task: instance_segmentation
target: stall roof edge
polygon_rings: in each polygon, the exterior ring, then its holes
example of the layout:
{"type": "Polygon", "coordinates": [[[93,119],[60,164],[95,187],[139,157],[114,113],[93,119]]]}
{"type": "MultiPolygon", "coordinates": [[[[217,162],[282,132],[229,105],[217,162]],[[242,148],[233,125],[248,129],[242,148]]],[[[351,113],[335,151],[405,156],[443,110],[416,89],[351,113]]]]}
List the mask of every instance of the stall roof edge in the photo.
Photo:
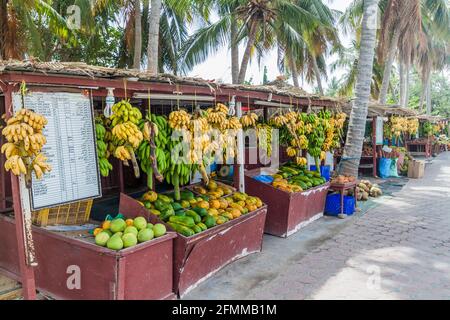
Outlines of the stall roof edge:
{"type": "Polygon", "coordinates": [[[188,85],[206,87],[210,88],[212,95],[216,90],[225,89],[237,91],[247,91],[258,92],[300,99],[307,99],[313,101],[328,101],[333,104],[342,106],[348,103],[348,100],[344,98],[323,97],[318,95],[308,93],[302,89],[293,87],[280,78],[266,85],[241,85],[220,83],[215,80],[209,80],[193,77],[182,77],[169,74],[161,74],[155,75],[145,71],[141,71],[134,69],[120,69],[90,65],[80,62],[43,62],[31,60],[24,61],[14,60],[0,60],[0,77],[5,74],[18,72],[23,73],[37,74],[45,76],[67,76],[96,78],[100,78],[112,80],[137,78],[140,82],[152,82],[165,83],[168,85],[188,85]]]}

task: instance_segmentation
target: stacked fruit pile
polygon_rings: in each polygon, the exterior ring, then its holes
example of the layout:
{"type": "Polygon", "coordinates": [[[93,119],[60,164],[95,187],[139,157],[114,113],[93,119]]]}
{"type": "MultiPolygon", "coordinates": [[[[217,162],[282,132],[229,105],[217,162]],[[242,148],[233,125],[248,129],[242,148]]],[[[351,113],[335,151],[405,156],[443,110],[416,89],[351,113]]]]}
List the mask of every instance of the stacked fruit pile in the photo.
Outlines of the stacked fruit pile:
{"type": "Polygon", "coordinates": [[[148,223],[144,217],[136,217],[138,218],[125,220],[120,218],[104,221],[101,226],[101,227],[94,229],[95,243],[100,246],[106,247],[113,250],[119,250],[137,245],[137,244],[152,240],[154,238],[160,237],[166,234],[166,227],[162,224],[154,224],[148,223]]]}
{"type": "Polygon", "coordinates": [[[47,158],[41,153],[42,149],[47,141],[42,132],[48,121],[45,117],[30,110],[26,109],[20,109],[14,116],[7,120],[6,127],[2,129],[2,134],[6,139],[7,142],[1,148],[1,152],[5,154],[6,159],[5,166],[6,171],[11,171],[14,175],[18,176],[22,174],[26,176],[28,186],[31,182],[31,176],[33,172],[38,180],[47,172],[51,171],[51,167],[46,162],[47,158]]]}
{"type": "Polygon", "coordinates": [[[181,199],[177,201],[172,194],[160,194],[150,191],[143,195],[141,202],[151,213],[157,216],[163,221],[167,223],[172,229],[185,236],[191,236],[206,230],[215,226],[220,225],[260,208],[263,204],[259,198],[249,196],[244,193],[235,192],[233,193],[232,189],[224,186],[217,186],[214,181],[210,181],[206,189],[202,190],[197,187],[194,189],[202,195],[196,195],[187,189],[180,191],[181,199]]]}
{"type": "Polygon", "coordinates": [[[288,164],[280,168],[277,174],[273,175],[274,180],[272,184],[275,188],[291,193],[302,192],[311,188],[316,187],[322,185],[326,183],[326,179],[322,177],[318,172],[314,171],[305,170],[303,167],[296,164],[288,164]]]}

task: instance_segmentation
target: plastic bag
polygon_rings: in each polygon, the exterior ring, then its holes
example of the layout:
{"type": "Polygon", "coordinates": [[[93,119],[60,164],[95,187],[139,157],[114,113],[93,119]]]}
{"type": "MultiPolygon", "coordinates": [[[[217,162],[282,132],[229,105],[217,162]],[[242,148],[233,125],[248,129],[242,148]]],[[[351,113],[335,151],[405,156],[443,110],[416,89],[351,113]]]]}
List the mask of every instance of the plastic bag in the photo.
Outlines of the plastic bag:
{"type": "Polygon", "coordinates": [[[395,159],[389,159],[391,160],[390,171],[390,177],[399,177],[398,172],[398,164],[397,164],[399,159],[397,158],[395,159]]]}
{"type": "Polygon", "coordinates": [[[380,158],[378,164],[379,177],[383,179],[389,178],[391,173],[391,167],[392,159],[382,158],[380,158]]]}

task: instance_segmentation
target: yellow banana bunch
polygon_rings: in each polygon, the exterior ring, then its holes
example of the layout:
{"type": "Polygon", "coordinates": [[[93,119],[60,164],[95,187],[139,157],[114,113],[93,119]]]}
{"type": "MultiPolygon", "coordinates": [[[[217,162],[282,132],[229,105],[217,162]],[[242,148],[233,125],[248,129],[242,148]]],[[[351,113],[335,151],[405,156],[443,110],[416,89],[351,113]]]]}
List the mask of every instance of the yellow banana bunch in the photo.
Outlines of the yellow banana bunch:
{"type": "Polygon", "coordinates": [[[215,111],[217,112],[221,112],[226,114],[227,116],[229,112],[229,108],[226,105],[219,103],[216,106],[215,111]]]}
{"type": "Polygon", "coordinates": [[[175,111],[171,112],[169,116],[168,123],[171,128],[176,130],[180,130],[187,129],[190,123],[191,115],[190,115],[184,110],[178,110],[180,111],[175,111]]]}
{"type": "Polygon", "coordinates": [[[113,105],[112,109],[113,115],[109,119],[113,122],[110,124],[114,127],[120,123],[129,122],[136,124],[142,119],[142,114],[138,108],[134,107],[127,100],[123,100],[113,105]]]}
{"type": "Polygon", "coordinates": [[[308,162],[306,158],[302,157],[297,157],[296,160],[297,165],[302,166],[306,166],[308,162]]]}
{"type": "Polygon", "coordinates": [[[402,133],[407,132],[408,128],[408,121],[406,118],[393,116],[391,118],[391,132],[392,132],[394,136],[398,138],[402,133]]]}
{"type": "Polygon", "coordinates": [[[144,137],[143,138],[143,133],[139,130],[138,126],[131,122],[124,122],[126,123],[119,124],[115,126],[112,130],[112,134],[119,139],[129,143],[133,148],[133,149],[137,149],[142,141],[144,137]]]}
{"type": "Polygon", "coordinates": [[[293,111],[286,113],[285,117],[287,120],[288,121],[297,121],[297,120],[299,117],[299,113],[294,111],[293,111]]]}
{"type": "Polygon", "coordinates": [[[241,117],[241,123],[244,128],[249,127],[255,127],[258,119],[258,115],[255,113],[249,113],[241,117]]]}
{"type": "Polygon", "coordinates": [[[295,157],[297,154],[297,149],[296,149],[293,147],[288,147],[286,150],[288,156],[291,157],[295,157]]]}
{"type": "Polygon", "coordinates": [[[234,117],[230,117],[228,120],[227,127],[228,129],[237,130],[242,129],[242,125],[239,119],[240,118],[234,117]]]}
{"type": "Polygon", "coordinates": [[[3,145],[0,151],[5,154],[7,160],[5,163],[5,169],[18,176],[24,174],[27,178],[27,184],[31,182],[31,173],[35,172],[37,179],[42,178],[43,174],[51,170],[51,167],[44,161],[48,160],[40,152],[47,141],[42,131],[48,122],[45,117],[27,109],[22,109],[7,121],[7,126],[2,130],[2,134],[8,142],[3,145]]]}
{"type": "Polygon", "coordinates": [[[132,158],[132,156],[129,150],[124,146],[118,146],[115,151],[114,156],[120,160],[123,161],[131,160],[132,158]]]}
{"type": "Polygon", "coordinates": [[[189,130],[192,132],[203,132],[201,133],[207,132],[210,128],[210,126],[207,119],[203,117],[200,117],[196,119],[192,119],[189,124],[189,130]]]}
{"type": "Polygon", "coordinates": [[[270,123],[275,126],[279,128],[284,126],[288,124],[289,121],[288,118],[283,115],[279,115],[271,118],[270,123]]]}
{"type": "Polygon", "coordinates": [[[219,125],[224,123],[227,119],[227,114],[223,112],[211,111],[207,115],[208,122],[213,125],[219,125]]]}
{"type": "Polygon", "coordinates": [[[417,119],[413,119],[413,118],[408,120],[408,132],[412,135],[416,134],[418,132],[419,128],[419,120],[417,119]]]}

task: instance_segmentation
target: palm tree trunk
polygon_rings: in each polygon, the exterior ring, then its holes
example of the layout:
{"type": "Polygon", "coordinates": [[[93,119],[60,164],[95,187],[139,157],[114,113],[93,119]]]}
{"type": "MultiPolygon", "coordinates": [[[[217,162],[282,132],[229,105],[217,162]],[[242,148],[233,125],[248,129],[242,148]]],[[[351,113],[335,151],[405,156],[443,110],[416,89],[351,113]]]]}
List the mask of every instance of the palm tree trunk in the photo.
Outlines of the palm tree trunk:
{"type": "Polygon", "coordinates": [[[312,56],[313,69],[315,74],[319,91],[322,97],[324,94],[324,92],[322,84],[320,72],[317,62],[317,58],[314,56],[312,56]]]}
{"type": "Polygon", "coordinates": [[[9,0],[0,0],[0,60],[3,59],[7,59],[6,52],[6,38],[8,31],[8,24],[7,9],[7,5],[9,0]]]}
{"type": "Polygon", "coordinates": [[[139,0],[135,0],[134,7],[135,5],[135,29],[134,50],[134,57],[133,68],[136,69],[140,69],[141,60],[142,52],[142,22],[141,5],[141,1],[139,0]]]}
{"type": "Polygon", "coordinates": [[[408,61],[406,65],[406,74],[405,93],[405,98],[404,105],[405,107],[409,107],[410,96],[411,74],[411,63],[408,61]]]}
{"type": "Polygon", "coordinates": [[[405,96],[405,69],[404,64],[400,59],[399,64],[399,69],[400,87],[400,93],[399,104],[402,108],[404,106],[405,96]]]}
{"type": "Polygon", "coordinates": [[[289,67],[292,74],[293,82],[295,87],[298,88],[300,87],[298,79],[298,72],[297,67],[295,63],[294,59],[292,55],[290,55],[289,60],[289,67]]]}
{"type": "Polygon", "coordinates": [[[162,4],[162,0],[151,0],[151,6],[149,20],[149,35],[147,52],[148,60],[148,64],[147,68],[150,73],[157,74],[158,72],[158,68],[159,54],[158,56],[159,48],[159,33],[160,17],[162,4]]]}
{"type": "Polygon", "coordinates": [[[432,96],[431,77],[431,73],[427,78],[426,89],[427,93],[426,96],[426,109],[427,115],[431,115],[432,111],[432,96]]]}
{"type": "Polygon", "coordinates": [[[386,104],[387,99],[387,95],[389,87],[392,70],[393,63],[395,58],[395,54],[397,50],[399,37],[400,37],[400,30],[397,28],[394,32],[390,45],[388,55],[385,62],[385,67],[384,69],[382,85],[380,91],[380,97],[379,102],[382,104],[386,104]]]}
{"type": "Polygon", "coordinates": [[[419,112],[423,111],[424,102],[427,96],[427,76],[425,75],[426,76],[422,76],[422,87],[420,100],[419,105],[419,112]]]}
{"type": "Polygon", "coordinates": [[[242,84],[245,80],[245,78],[250,58],[252,47],[254,46],[256,39],[256,33],[257,21],[252,21],[251,23],[246,49],[245,49],[240,68],[240,70],[238,78],[238,84],[242,84]]]}
{"type": "Polygon", "coordinates": [[[350,117],[347,137],[340,169],[340,173],[348,175],[357,176],[362,150],[366,124],[371,87],[373,68],[376,40],[377,24],[378,0],[364,0],[364,14],[362,24],[362,29],[360,51],[357,80],[355,94],[356,98],[354,102],[350,117]]]}
{"type": "Polygon", "coordinates": [[[233,16],[231,23],[230,38],[231,36],[231,61],[232,77],[232,81],[233,85],[238,83],[239,71],[239,47],[237,43],[238,28],[236,19],[233,16]]]}

